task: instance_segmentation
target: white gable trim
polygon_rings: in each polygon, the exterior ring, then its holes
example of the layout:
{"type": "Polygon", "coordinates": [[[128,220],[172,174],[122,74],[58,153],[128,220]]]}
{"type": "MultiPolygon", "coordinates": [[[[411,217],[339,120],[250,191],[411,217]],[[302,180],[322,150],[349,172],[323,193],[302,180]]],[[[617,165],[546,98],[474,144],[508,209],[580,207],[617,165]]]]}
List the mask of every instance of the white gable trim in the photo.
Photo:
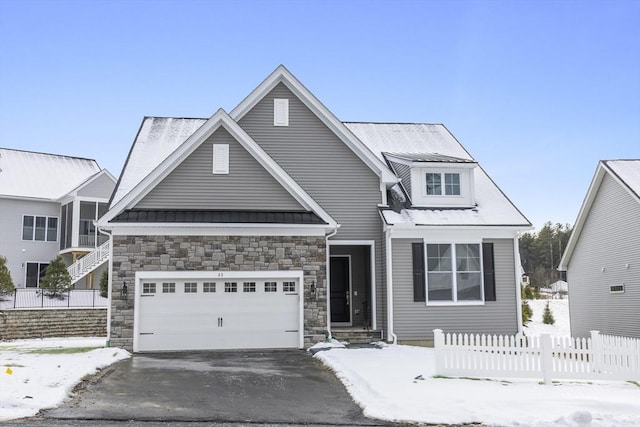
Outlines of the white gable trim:
{"type": "Polygon", "coordinates": [[[566,271],[582,231],[587,218],[591,210],[594,201],[598,193],[604,178],[607,174],[622,186],[636,201],[640,202],[637,196],[631,190],[627,184],[607,165],[605,161],[600,161],[579,212],[571,235],[557,269],[561,271],[566,271]]]}
{"type": "MultiPolygon", "coordinates": [[[[102,169],[102,170],[96,173],[90,177],[77,186],[72,190],[66,194],[57,199],[59,201],[68,197],[69,196],[75,196],[80,190],[96,180],[97,179],[105,174],[115,185],[117,183],[117,179],[106,169],[102,169]]],[[[104,199],[100,199],[101,201],[104,199]]]]}
{"type": "Polygon", "coordinates": [[[337,222],[276,163],[224,110],[220,109],[206,122],[127,194],[118,201],[99,221],[99,227],[109,229],[114,225],[107,225],[112,219],[125,210],[132,208],[138,203],[218,129],[224,127],[287,191],[305,208],[315,213],[333,228],[339,227],[337,222]]]}
{"type": "Polygon", "coordinates": [[[398,179],[377,156],[376,156],[339,120],[298,80],[281,64],[253,91],[237,106],[231,111],[230,115],[236,122],[240,120],[278,84],[282,83],[290,90],[342,141],[375,173],[379,176],[382,182],[391,185],[397,183],[398,179]]]}

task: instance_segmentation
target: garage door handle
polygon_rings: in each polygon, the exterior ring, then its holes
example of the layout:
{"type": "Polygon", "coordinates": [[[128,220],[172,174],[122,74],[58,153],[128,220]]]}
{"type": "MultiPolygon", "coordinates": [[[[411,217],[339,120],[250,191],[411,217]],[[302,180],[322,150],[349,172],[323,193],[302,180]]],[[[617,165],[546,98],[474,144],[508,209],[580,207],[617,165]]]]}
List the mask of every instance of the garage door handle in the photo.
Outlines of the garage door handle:
{"type": "Polygon", "coordinates": [[[218,327],[222,327],[223,325],[223,319],[224,318],[220,317],[218,319],[218,327]]]}

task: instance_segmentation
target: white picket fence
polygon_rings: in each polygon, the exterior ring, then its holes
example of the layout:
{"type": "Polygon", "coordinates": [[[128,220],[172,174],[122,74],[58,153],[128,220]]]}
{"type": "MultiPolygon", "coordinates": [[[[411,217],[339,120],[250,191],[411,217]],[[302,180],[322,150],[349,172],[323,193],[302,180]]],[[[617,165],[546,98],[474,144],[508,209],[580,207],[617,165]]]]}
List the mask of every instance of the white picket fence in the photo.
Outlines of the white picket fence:
{"type": "Polygon", "coordinates": [[[602,335],[597,331],[591,331],[591,338],[554,337],[547,335],[530,337],[522,336],[505,336],[470,334],[446,334],[437,328],[434,332],[434,343],[437,375],[455,376],[541,378],[548,384],[553,380],[566,379],[601,380],[640,380],[640,339],[602,335]]]}

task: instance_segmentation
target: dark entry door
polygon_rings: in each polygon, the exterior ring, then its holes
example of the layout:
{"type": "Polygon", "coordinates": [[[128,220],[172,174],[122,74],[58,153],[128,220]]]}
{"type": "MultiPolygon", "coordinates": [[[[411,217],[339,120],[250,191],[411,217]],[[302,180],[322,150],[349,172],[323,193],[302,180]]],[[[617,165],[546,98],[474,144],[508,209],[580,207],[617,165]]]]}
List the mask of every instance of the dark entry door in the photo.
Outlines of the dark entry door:
{"type": "Polygon", "coordinates": [[[349,306],[350,282],[349,258],[341,256],[332,256],[330,259],[330,295],[331,317],[331,322],[350,322],[350,304],[349,306]]]}

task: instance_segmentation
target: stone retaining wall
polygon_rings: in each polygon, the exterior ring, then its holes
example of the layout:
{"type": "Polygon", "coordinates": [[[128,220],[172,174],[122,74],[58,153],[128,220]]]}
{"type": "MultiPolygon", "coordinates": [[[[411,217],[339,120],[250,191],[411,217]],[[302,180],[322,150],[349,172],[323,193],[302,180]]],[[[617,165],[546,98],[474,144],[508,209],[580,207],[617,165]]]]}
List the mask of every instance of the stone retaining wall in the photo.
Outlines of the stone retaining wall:
{"type": "Polygon", "coordinates": [[[54,337],[72,337],[76,336],[97,337],[106,337],[107,308],[97,308],[95,309],[27,309],[5,310],[0,311],[0,340],[7,340],[54,337]]]}
{"type": "Polygon", "coordinates": [[[135,271],[254,271],[303,270],[304,310],[304,335],[305,347],[324,340],[327,321],[326,290],[326,241],[324,236],[113,236],[113,271],[110,344],[133,351],[134,296],[135,271]],[[126,298],[121,295],[122,285],[126,281],[129,290],[126,298]],[[311,283],[316,283],[316,296],[310,293],[311,283]]]}

